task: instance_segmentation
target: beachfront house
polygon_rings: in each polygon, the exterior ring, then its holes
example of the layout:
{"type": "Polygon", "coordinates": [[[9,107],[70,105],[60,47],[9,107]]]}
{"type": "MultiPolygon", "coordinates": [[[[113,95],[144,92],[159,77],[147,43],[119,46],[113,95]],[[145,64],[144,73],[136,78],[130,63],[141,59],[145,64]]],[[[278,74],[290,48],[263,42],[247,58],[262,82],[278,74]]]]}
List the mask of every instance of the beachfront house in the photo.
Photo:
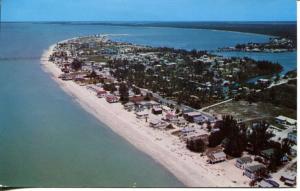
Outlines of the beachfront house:
{"type": "Polygon", "coordinates": [[[137,112],[136,115],[137,118],[140,119],[144,119],[149,117],[149,114],[147,112],[143,111],[139,112],[137,112]]]}
{"type": "Polygon", "coordinates": [[[253,180],[255,180],[259,178],[261,178],[266,175],[266,168],[265,166],[261,164],[256,164],[258,165],[248,166],[246,167],[243,173],[243,175],[248,177],[253,180]]]}
{"type": "Polygon", "coordinates": [[[85,83],[86,79],[85,76],[87,75],[83,74],[79,74],[74,77],[74,81],[80,83],[85,83]]]}
{"type": "Polygon", "coordinates": [[[108,93],[104,90],[101,90],[97,91],[97,97],[100,98],[105,98],[107,94],[108,93]]]}
{"type": "Polygon", "coordinates": [[[220,151],[213,151],[207,154],[208,160],[208,161],[210,164],[214,164],[220,162],[222,162],[226,160],[226,155],[223,151],[219,150],[220,151]]]}
{"type": "Polygon", "coordinates": [[[251,163],[252,163],[253,159],[252,161],[251,157],[240,157],[242,158],[238,158],[236,161],[235,165],[237,168],[244,169],[251,163]]]}
{"type": "Polygon", "coordinates": [[[68,81],[73,80],[74,76],[73,74],[62,74],[58,77],[65,81],[68,81]]]}
{"type": "Polygon", "coordinates": [[[124,109],[129,110],[133,110],[135,106],[136,105],[132,102],[127,102],[129,103],[124,104],[124,109]]]}
{"type": "Polygon", "coordinates": [[[153,107],[158,107],[161,105],[159,103],[151,100],[152,101],[143,101],[137,102],[135,103],[139,106],[138,107],[142,108],[149,109],[153,107]]]}
{"type": "Polygon", "coordinates": [[[119,101],[119,97],[118,97],[114,95],[107,95],[106,97],[106,101],[109,103],[117,103],[119,101]]]}
{"type": "Polygon", "coordinates": [[[156,115],[158,115],[162,114],[163,110],[159,107],[155,107],[152,109],[152,113],[156,115]]]}
{"type": "Polygon", "coordinates": [[[166,127],[166,123],[158,119],[152,119],[152,121],[151,119],[149,123],[150,127],[155,128],[159,128],[166,127]]]}
{"type": "Polygon", "coordinates": [[[196,122],[194,121],[197,120],[197,118],[202,116],[203,115],[199,112],[187,112],[189,113],[185,113],[184,116],[185,119],[190,122],[192,123],[196,122]]]}
{"type": "Polygon", "coordinates": [[[172,112],[168,112],[165,116],[165,120],[171,122],[177,122],[178,120],[178,118],[176,114],[172,112]]]}

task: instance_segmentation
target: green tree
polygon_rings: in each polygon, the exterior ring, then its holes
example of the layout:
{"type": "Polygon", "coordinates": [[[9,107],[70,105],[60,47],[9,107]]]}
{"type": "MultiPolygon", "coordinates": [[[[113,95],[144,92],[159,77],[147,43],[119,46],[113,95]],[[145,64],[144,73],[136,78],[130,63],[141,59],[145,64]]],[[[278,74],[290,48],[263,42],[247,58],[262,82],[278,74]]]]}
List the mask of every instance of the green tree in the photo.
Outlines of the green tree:
{"type": "Polygon", "coordinates": [[[275,147],[274,152],[270,160],[270,162],[268,166],[269,167],[267,167],[270,172],[276,172],[278,168],[278,167],[282,165],[282,161],[281,160],[284,155],[283,154],[282,150],[281,150],[277,148],[276,149],[275,147]]]}
{"type": "Polygon", "coordinates": [[[212,133],[209,137],[209,146],[214,147],[221,144],[223,140],[227,140],[224,146],[225,147],[224,152],[229,155],[235,157],[240,157],[245,148],[247,143],[246,134],[246,126],[243,124],[238,124],[236,120],[231,116],[227,115],[226,115],[222,117],[222,121],[218,121],[215,125],[215,128],[221,129],[219,131],[212,133]]]}
{"type": "Polygon", "coordinates": [[[195,152],[204,152],[205,150],[205,143],[200,139],[189,139],[191,140],[187,140],[187,148],[192,151],[195,152]]]}
{"type": "Polygon", "coordinates": [[[229,141],[228,142],[225,146],[224,152],[229,155],[235,157],[239,157],[243,154],[242,153],[246,147],[246,142],[247,144],[246,137],[246,128],[244,124],[237,124],[237,121],[232,118],[234,117],[230,116],[226,116],[228,117],[225,117],[226,126],[227,125],[225,129],[226,129],[226,137],[227,137],[229,141]]]}
{"type": "Polygon", "coordinates": [[[125,83],[121,83],[119,88],[120,98],[120,102],[121,100],[124,104],[125,103],[129,101],[129,94],[128,92],[129,90],[126,84],[125,83]]]}
{"type": "Polygon", "coordinates": [[[261,151],[267,146],[269,139],[273,136],[271,133],[267,132],[267,130],[269,126],[269,124],[264,121],[260,121],[260,122],[252,124],[252,131],[249,136],[248,139],[251,144],[252,144],[253,148],[253,153],[256,155],[260,154],[261,151]]]}
{"type": "Polygon", "coordinates": [[[82,64],[82,61],[77,60],[79,59],[74,59],[72,63],[71,64],[71,68],[75,70],[76,71],[80,70],[82,66],[83,62],[82,64]]]}

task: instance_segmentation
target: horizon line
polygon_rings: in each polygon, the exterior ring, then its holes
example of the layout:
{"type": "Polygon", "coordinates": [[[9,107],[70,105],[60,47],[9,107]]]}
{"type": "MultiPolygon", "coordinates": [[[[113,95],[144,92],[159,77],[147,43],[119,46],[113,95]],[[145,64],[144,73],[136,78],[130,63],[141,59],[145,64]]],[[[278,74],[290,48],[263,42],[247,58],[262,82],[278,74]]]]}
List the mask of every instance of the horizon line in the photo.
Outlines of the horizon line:
{"type": "Polygon", "coordinates": [[[225,20],[223,21],[219,20],[214,20],[210,21],[206,20],[201,21],[199,20],[192,21],[186,20],[181,20],[175,21],[177,20],[167,21],[149,20],[141,21],[129,20],[131,21],[122,20],[104,21],[106,20],[98,21],[92,21],[94,20],[88,21],[68,20],[60,21],[56,20],[50,21],[52,20],[44,21],[31,21],[28,20],[24,21],[0,21],[0,22],[5,23],[42,23],[58,22],[56,23],[62,22],[60,23],[67,22],[85,22],[106,23],[123,22],[123,23],[130,22],[137,22],[135,23],[142,22],[159,22],[164,23],[169,22],[167,23],[176,22],[183,22],[187,23],[200,22],[297,22],[297,20],[271,20],[261,20],[253,21],[247,20],[249,21],[233,20],[225,20]]]}

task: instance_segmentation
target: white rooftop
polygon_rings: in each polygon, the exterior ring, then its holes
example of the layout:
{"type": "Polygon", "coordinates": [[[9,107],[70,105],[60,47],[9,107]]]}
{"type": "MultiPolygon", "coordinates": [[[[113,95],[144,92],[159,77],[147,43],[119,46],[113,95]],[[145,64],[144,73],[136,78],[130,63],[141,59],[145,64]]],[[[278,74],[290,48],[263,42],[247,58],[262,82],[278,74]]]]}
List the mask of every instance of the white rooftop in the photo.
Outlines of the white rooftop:
{"type": "Polygon", "coordinates": [[[223,152],[218,152],[213,154],[214,158],[221,158],[226,157],[226,154],[223,152]]]}
{"type": "Polygon", "coordinates": [[[291,124],[296,124],[297,122],[297,120],[287,117],[281,115],[275,118],[282,121],[285,121],[291,124]]]}

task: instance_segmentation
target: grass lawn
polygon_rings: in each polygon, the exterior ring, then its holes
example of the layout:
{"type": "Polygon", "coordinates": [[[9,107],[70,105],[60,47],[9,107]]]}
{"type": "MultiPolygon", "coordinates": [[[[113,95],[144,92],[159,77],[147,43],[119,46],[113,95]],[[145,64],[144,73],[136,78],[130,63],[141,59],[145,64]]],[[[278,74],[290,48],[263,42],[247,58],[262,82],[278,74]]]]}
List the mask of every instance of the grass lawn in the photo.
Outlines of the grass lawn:
{"type": "Polygon", "coordinates": [[[296,119],[297,114],[296,110],[284,107],[279,107],[272,105],[274,104],[260,102],[256,103],[248,104],[248,102],[246,101],[233,101],[208,109],[206,112],[217,115],[232,115],[235,119],[239,119],[243,121],[246,121],[254,119],[263,119],[267,120],[271,123],[274,122],[273,118],[279,115],[282,115],[296,119]]]}

